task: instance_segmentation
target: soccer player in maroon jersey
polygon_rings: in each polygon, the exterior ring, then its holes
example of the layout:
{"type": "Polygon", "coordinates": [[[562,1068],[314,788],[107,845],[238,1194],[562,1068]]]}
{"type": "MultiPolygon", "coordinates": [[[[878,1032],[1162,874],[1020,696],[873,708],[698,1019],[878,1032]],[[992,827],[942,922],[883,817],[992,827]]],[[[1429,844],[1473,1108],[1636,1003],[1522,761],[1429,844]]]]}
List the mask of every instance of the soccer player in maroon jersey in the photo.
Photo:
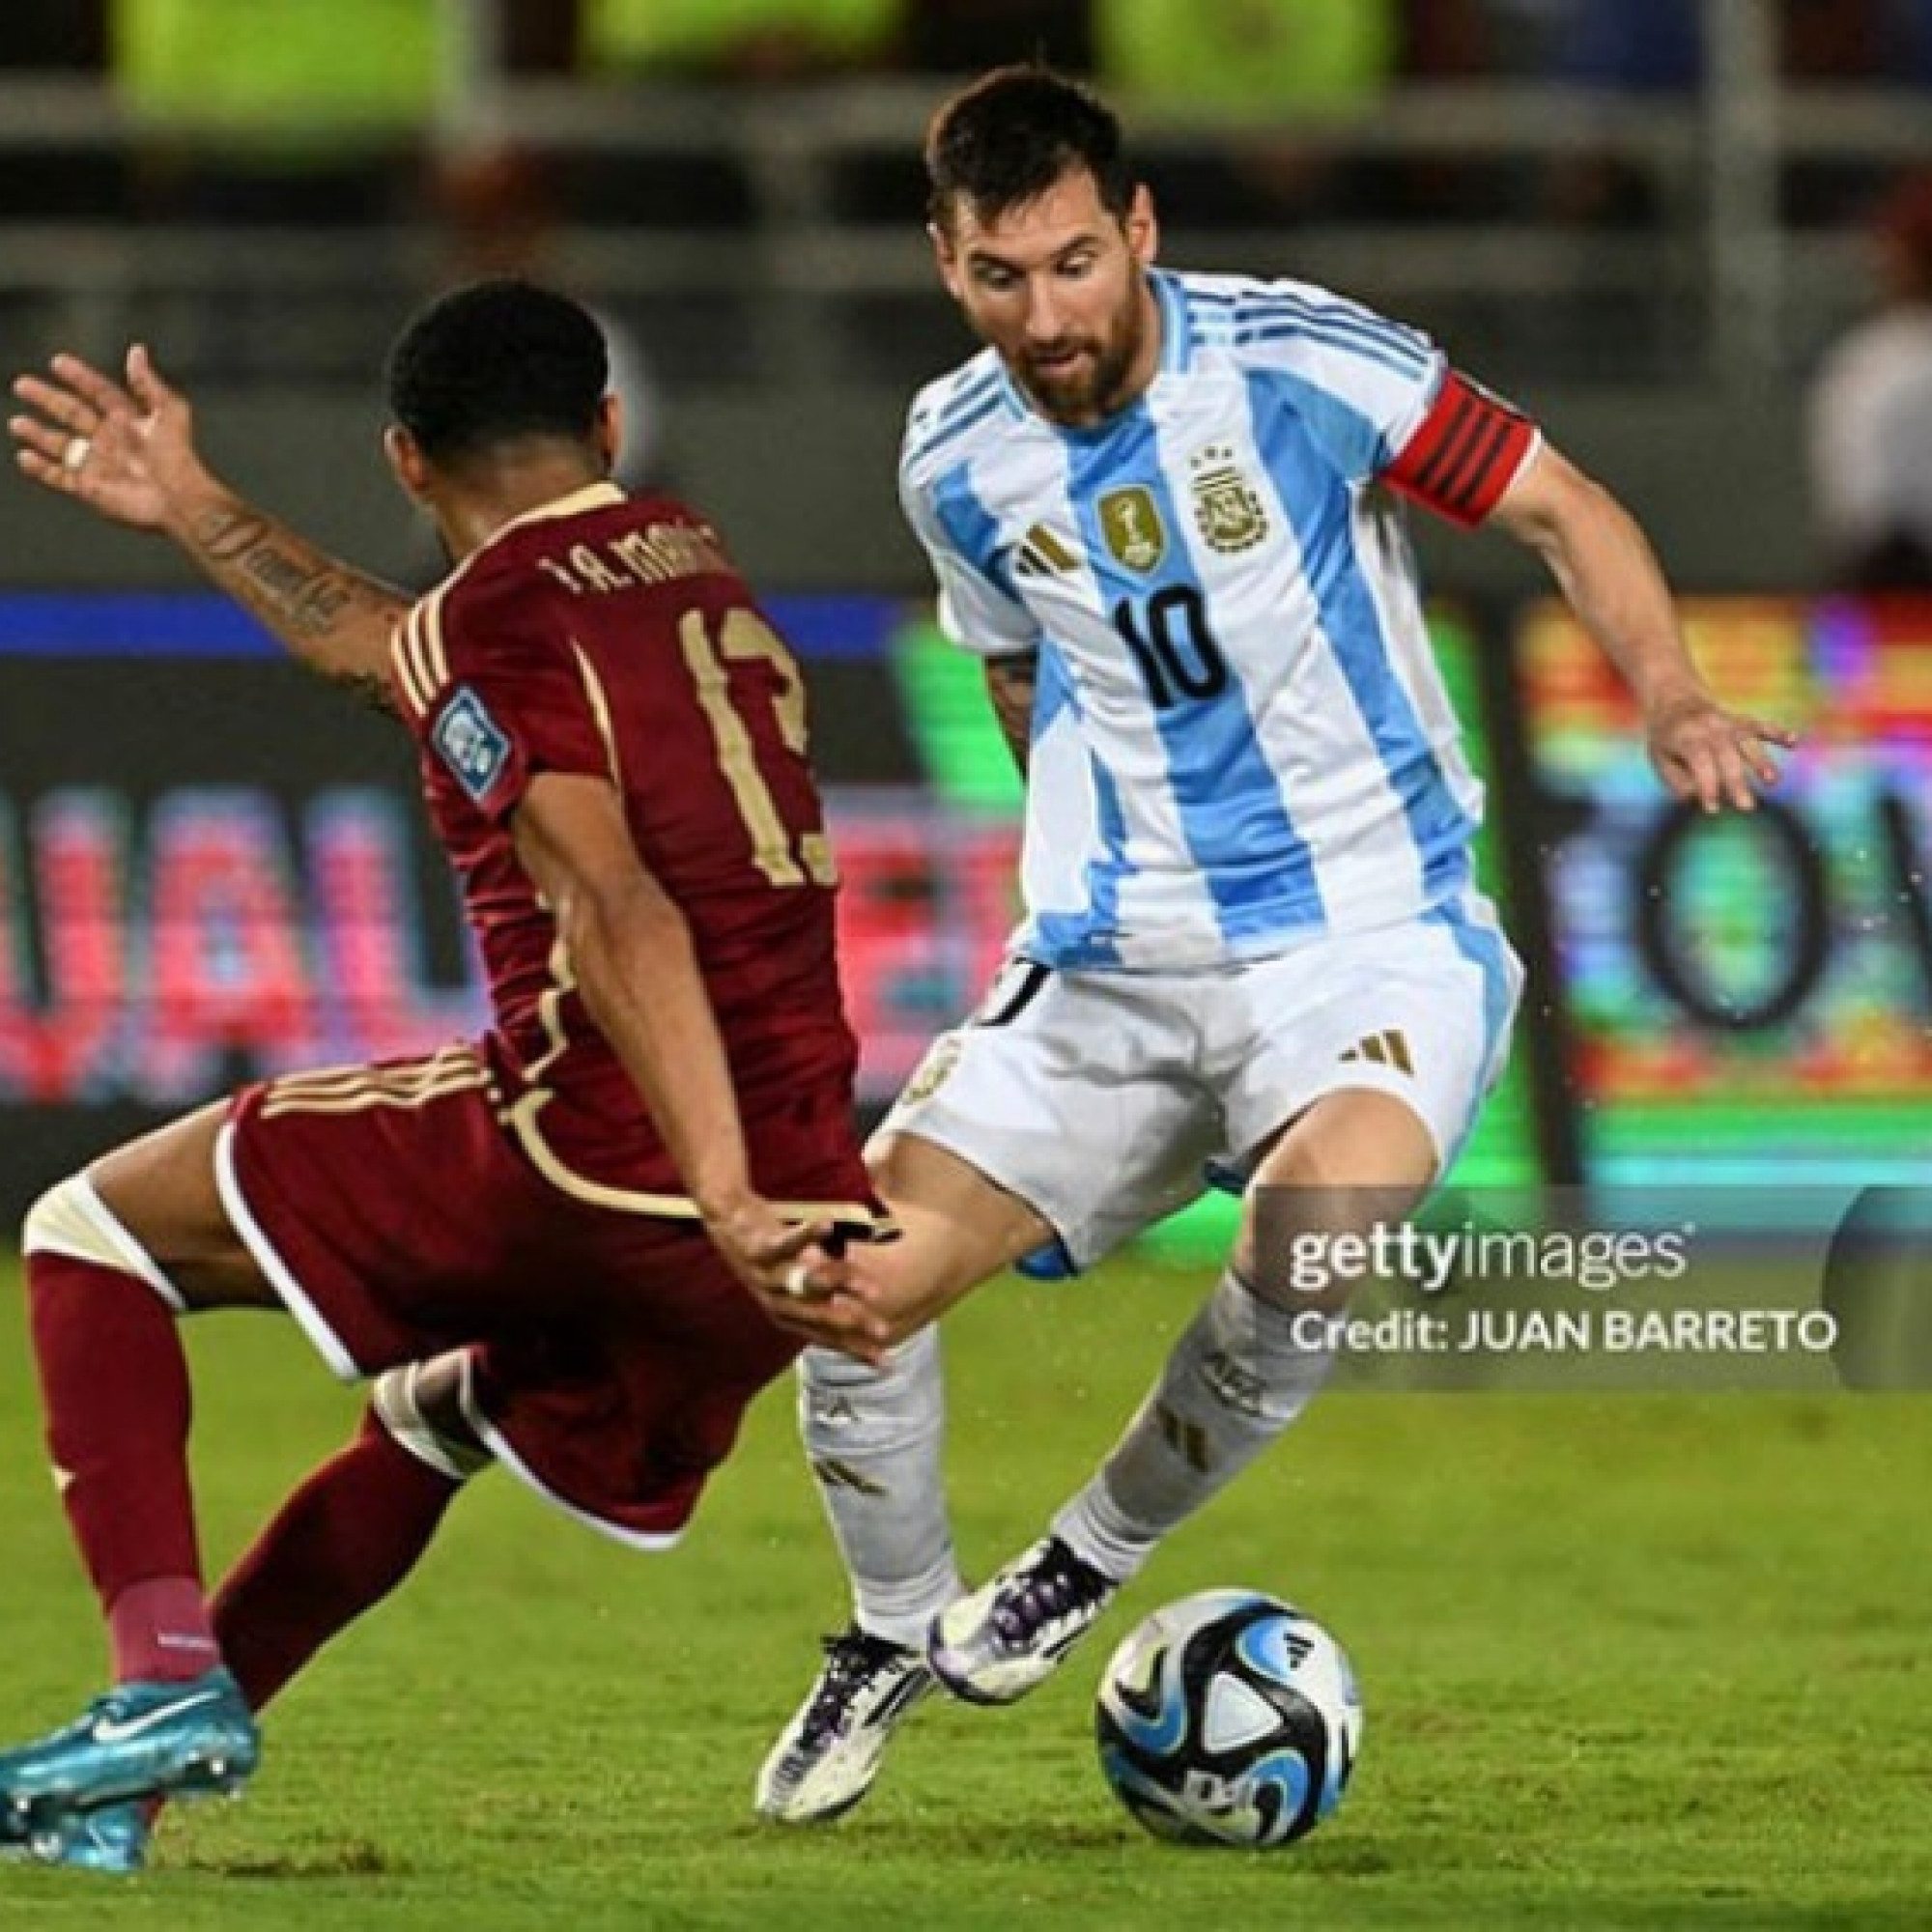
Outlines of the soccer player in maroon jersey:
{"type": "Polygon", "coordinates": [[[675,1541],[752,1398],[797,1351],[753,1297],[836,1286],[831,1234],[876,1220],[850,1112],[856,1047],[842,1015],[833,951],[833,876],[807,751],[799,673],[703,518],[670,498],[629,499],[609,481],[618,432],[600,333],[577,304],[523,282],[490,282],[449,295],[412,324],[391,356],[388,458],[406,491],[430,510],[456,568],[414,607],[327,561],[231,495],[198,461],[187,407],[133,350],[122,384],[70,356],[15,386],[30,411],[11,423],[25,472],[123,523],[166,533],[319,668],[379,694],[417,740],[428,810],[455,867],[491,985],[492,1030],[420,1060],[292,1075],[256,1086],[110,1153],[36,1203],[24,1231],[31,1322],[57,1483],[109,1629],[115,1685],[72,1725],[0,1757],[0,1836],[51,1861],[125,1870],[139,1864],[156,1798],[239,1784],[257,1761],[256,1712],[325,1640],[407,1575],[464,1478],[494,1457],[569,1512],[641,1548],[675,1541]],[[175,1318],[216,1307],[286,1307],[340,1376],[377,1378],[359,1436],[299,1490],[211,1603],[204,1596],[185,1457],[190,1396],[175,1318]]]}

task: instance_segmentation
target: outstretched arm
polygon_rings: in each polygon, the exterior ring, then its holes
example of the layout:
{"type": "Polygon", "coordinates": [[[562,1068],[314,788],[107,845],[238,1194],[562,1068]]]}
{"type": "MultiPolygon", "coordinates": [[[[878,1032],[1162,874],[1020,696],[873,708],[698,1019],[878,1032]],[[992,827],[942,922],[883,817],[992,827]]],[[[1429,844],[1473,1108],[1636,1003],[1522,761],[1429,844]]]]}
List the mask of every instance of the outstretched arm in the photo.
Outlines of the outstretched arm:
{"type": "Polygon", "coordinates": [[[1643,709],[1651,759],[1673,794],[1714,812],[1727,803],[1745,812],[1755,808],[1755,786],[1775,783],[1778,769],[1767,747],[1791,747],[1796,735],[1781,725],[1727,710],[1706,685],[1684,645],[1671,596],[1653,551],[1635,522],[1608,492],[1546,444],[1516,478],[1493,511],[1493,520],[1543,557],[1577,616],[1616,666],[1643,709]]]}
{"type": "Polygon", "coordinates": [[[393,708],[387,671],[389,635],[409,604],[404,595],[332,558],[232,493],[200,460],[188,402],[159,379],[144,347],[129,350],[122,384],[71,355],[54,356],[50,378],[21,377],[13,387],[31,412],[9,418],[18,466],[28,477],[58,494],[72,497],[106,519],[167,536],[221,589],[260,618],[298,659],[327,677],[352,686],[384,708],[393,708]]]}

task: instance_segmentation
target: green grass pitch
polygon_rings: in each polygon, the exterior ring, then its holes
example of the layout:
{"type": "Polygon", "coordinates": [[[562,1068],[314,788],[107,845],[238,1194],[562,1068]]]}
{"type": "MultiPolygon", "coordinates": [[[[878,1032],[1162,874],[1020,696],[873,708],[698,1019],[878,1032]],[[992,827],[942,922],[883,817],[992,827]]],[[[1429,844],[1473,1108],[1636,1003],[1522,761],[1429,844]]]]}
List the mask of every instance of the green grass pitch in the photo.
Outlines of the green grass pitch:
{"type": "MultiPolygon", "coordinates": [[[[327,1655],[270,1714],[264,1772],[242,1803],[183,1807],[166,1822],[153,1872],[133,1882],[0,1866],[0,1924],[39,1927],[768,1927],[1094,1926],[1097,1927],[1922,1926],[1932,1899],[1932,1710],[1925,1473],[1932,1465],[1932,1405],[1903,1398],[1338,1396],[1319,1405],[1286,1446],[1170,1545],[1057,1682],[1013,1711],[927,1707],[900,1741],[869,1804],[829,1831],[765,1829],[748,1811],[753,1770],[814,1667],[814,1634],[843,1619],[838,1577],[780,1391],[766,1398],[684,1547],[666,1557],[627,1553],[553,1514],[498,1472],[478,1482],[413,1582],[327,1655]],[[1158,1846],[1113,1806],[1093,1762],[1088,1701],[1099,1663],[1132,1618],[1166,1599],[1216,1583],[1259,1584],[1298,1599],[1341,1634],[1364,1678],[1369,1731],[1356,1782],[1339,1815],[1300,1848],[1262,1858],[1158,1846]]],[[[1122,1267],[1071,1289],[992,1288],[952,1323],[952,1466],[962,1555],[976,1577],[1030,1537],[1108,1442],[1197,1292],[1188,1279],[1122,1267]]],[[[0,1735],[25,1735],[68,1717],[100,1678],[101,1641],[47,1481],[12,1274],[0,1276],[0,1503],[6,1527],[0,1735]]],[[[211,1565],[224,1564],[292,1480],[347,1433],[356,1411],[287,1322],[238,1315],[195,1330],[197,1464],[211,1565]]]]}

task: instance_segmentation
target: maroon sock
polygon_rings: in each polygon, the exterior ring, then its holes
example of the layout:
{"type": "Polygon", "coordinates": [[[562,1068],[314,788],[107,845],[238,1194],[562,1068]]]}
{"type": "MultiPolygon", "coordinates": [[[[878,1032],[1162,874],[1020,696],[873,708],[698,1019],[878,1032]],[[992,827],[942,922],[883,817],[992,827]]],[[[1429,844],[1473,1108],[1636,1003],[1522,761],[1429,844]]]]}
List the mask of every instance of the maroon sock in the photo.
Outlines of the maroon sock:
{"type": "Polygon", "coordinates": [[[426,1548],[459,1485],[398,1445],[371,1413],[355,1439],[301,1484],[223,1582],[213,1600],[213,1622],[219,1643],[251,1709],[259,1710],[332,1637],[402,1581],[426,1548]]]}
{"type": "MultiPolygon", "coordinates": [[[[424,1552],[459,1485],[401,1448],[372,1415],[365,1415],[359,1436],[304,1481],[240,1560],[215,1594],[212,1612],[223,1655],[252,1711],[259,1712],[325,1643],[399,1583],[424,1552]]],[[[161,1798],[146,1800],[142,1815],[152,1828],[164,1806],[161,1798]]]]}
{"type": "Polygon", "coordinates": [[[199,1675],[219,1661],[202,1592],[186,1452],[191,1404],[186,1369],[172,1313],[151,1286],[128,1272],[63,1255],[36,1251],[26,1259],[31,1328],[46,1416],[46,1437],[66,1511],[86,1568],[108,1617],[115,1678],[181,1679],[199,1675]]]}

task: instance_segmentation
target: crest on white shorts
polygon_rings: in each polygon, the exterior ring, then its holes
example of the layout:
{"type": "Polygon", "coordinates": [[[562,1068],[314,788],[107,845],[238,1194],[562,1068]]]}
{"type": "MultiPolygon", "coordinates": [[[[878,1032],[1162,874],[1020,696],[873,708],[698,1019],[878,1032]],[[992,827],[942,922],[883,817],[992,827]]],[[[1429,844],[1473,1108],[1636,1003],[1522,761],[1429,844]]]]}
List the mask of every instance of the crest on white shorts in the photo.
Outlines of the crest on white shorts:
{"type": "Polygon", "coordinates": [[[932,1044],[901,1092],[898,1102],[901,1106],[918,1104],[930,1097],[952,1073],[960,1058],[961,1044],[956,1037],[943,1037],[932,1044]]]}

